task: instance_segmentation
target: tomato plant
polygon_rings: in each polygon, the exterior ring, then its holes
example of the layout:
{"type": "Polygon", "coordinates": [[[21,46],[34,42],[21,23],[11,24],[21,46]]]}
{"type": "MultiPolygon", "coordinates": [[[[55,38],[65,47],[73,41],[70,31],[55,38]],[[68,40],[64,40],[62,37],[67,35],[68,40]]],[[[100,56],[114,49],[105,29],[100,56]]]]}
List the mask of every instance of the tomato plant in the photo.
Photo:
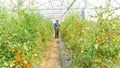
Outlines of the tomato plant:
{"type": "Polygon", "coordinates": [[[0,67],[4,67],[11,68],[16,67],[14,68],[19,68],[23,67],[24,68],[28,67],[29,68],[34,64],[39,64],[40,60],[42,60],[42,58],[41,51],[49,46],[48,42],[50,41],[53,33],[53,28],[51,20],[43,18],[43,16],[39,14],[33,13],[28,13],[24,10],[21,10],[18,14],[18,16],[15,16],[10,14],[4,13],[3,15],[1,12],[0,17],[0,67]]]}
{"type": "Polygon", "coordinates": [[[99,68],[104,67],[106,68],[113,67],[120,64],[119,61],[120,43],[120,32],[119,23],[114,23],[114,21],[109,21],[112,23],[107,23],[107,26],[105,21],[105,23],[97,23],[89,21],[83,20],[85,21],[81,21],[79,16],[77,15],[69,15],[62,24],[61,29],[61,35],[65,42],[66,49],[70,51],[71,51],[73,57],[72,58],[73,63],[71,65],[72,68],[99,68]],[[115,24],[110,24],[113,23],[115,24]],[[116,32],[117,30],[117,34],[116,32]],[[115,40],[116,38],[116,42],[115,40]]]}

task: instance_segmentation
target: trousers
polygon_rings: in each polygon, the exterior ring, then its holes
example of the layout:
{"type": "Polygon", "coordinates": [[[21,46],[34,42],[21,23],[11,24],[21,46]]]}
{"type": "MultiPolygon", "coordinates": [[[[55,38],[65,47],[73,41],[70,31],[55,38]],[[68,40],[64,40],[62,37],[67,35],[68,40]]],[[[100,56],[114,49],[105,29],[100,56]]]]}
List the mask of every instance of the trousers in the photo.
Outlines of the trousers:
{"type": "Polygon", "coordinates": [[[59,38],[59,29],[55,29],[55,38],[59,38]]]}

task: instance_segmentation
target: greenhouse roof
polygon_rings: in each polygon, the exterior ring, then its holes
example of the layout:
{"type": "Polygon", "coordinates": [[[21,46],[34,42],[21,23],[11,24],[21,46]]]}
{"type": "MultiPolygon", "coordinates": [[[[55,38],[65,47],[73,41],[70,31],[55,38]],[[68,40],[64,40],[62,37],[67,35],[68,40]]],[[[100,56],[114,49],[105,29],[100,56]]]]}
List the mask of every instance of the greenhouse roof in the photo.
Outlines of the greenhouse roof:
{"type": "MultiPolygon", "coordinates": [[[[28,7],[34,9],[32,8],[37,9],[38,9],[44,17],[55,19],[62,19],[68,14],[70,14],[75,11],[77,13],[81,13],[82,9],[85,8],[85,14],[88,19],[90,16],[90,15],[94,15],[95,13],[95,7],[99,7],[100,6],[104,7],[106,6],[106,2],[108,1],[104,0],[99,0],[99,1],[97,0],[21,0],[22,1],[23,1],[23,6],[21,7],[25,8],[23,7],[28,7]]],[[[0,0],[0,7],[4,7],[4,6],[9,9],[12,7],[13,8],[14,8],[15,4],[16,6],[19,0],[0,0]]],[[[111,5],[114,7],[112,8],[116,7],[120,7],[120,4],[118,0],[111,0],[111,5]]],[[[119,11],[118,9],[116,12],[115,10],[115,14],[119,14],[120,9],[119,11]]]]}

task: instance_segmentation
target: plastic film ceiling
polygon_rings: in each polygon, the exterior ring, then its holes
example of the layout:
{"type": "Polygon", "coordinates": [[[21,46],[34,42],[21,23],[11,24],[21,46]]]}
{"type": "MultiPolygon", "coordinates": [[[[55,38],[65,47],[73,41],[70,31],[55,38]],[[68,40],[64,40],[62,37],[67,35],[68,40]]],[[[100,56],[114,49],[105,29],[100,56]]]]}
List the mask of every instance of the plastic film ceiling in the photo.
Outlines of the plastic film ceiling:
{"type": "MultiPolygon", "coordinates": [[[[106,4],[105,5],[106,1],[107,0],[22,0],[23,2],[23,8],[26,7],[28,7],[29,4],[29,8],[35,8],[39,10],[44,17],[55,19],[63,19],[67,14],[71,14],[74,10],[77,14],[77,12],[80,13],[81,13],[82,9],[85,8],[85,14],[87,18],[91,17],[89,16],[95,14],[95,12],[94,8],[96,7],[103,6],[103,8],[106,4]]],[[[0,7],[3,7],[1,6],[8,8],[6,9],[10,9],[14,7],[14,5],[17,5],[18,0],[0,0],[0,7]]],[[[113,7],[120,7],[120,5],[119,0],[111,0],[111,3],[113,7]]],[[[116,11],[116,14],[120,14],[119,13],[120,10],[116,11]]]]}

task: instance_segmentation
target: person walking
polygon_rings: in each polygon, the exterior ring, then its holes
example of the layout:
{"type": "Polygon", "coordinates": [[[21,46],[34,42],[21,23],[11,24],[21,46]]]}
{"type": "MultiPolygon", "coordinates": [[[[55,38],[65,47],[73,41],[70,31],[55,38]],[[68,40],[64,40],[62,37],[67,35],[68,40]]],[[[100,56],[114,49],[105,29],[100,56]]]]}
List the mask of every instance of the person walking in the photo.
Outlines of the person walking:
{"type": "Polygon", "coordinates": [[[59,29],[60,23],[59,25],[59,20],[56,20],[56,22],[54,24],[55,36],[55,38],[59,38],[59,29]]]}

